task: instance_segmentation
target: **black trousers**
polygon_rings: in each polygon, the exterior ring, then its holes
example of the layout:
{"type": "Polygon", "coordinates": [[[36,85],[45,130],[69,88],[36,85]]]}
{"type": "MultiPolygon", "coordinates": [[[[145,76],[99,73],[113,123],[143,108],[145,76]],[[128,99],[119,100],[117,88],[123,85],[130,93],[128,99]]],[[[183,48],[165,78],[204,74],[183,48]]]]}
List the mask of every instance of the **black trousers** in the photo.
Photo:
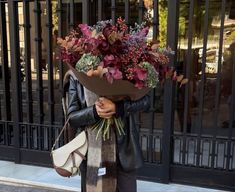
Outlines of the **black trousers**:
{"type": "MultiPolygon", "coordinates": [[[[118,168],[117,169],[117,192],[137,192],[136,171],[128,172],[123,171],[119,164],[117,164],[118,168]]],[[[81,192],[86,192],[86,161],[83,161],[83,162],[80,167],[81,175],[81,192]]]]}
{"type": "Polygon", "coordinates": [[[117,179],[117,192],[137,192],[137,188],[136,175],[136,171],[129,172],[125,172],[119,167],[118,166],[117,179]]]}

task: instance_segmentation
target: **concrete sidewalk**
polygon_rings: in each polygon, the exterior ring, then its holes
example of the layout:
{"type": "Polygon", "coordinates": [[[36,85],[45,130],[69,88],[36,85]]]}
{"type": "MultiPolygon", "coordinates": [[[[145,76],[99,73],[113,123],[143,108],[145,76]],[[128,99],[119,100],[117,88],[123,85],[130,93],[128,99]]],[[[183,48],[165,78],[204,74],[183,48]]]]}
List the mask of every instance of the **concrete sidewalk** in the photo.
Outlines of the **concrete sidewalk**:
{"type": "MultiPolygon", "coordinates": [[[[52,168],[48,168],[36,166],[17,164],[7,161],[0,161],[0,192],[63,192],[80,192],[80,177],[78,176],[70,178],[64,178],[58,175],[52,168]]],[[[204,188],[181,185],[175,184],[163,184],[151,182],[141,181],[137,181],[138,192],[199,192],[225,192],[225,191],[209,189],[204,188]]]]}

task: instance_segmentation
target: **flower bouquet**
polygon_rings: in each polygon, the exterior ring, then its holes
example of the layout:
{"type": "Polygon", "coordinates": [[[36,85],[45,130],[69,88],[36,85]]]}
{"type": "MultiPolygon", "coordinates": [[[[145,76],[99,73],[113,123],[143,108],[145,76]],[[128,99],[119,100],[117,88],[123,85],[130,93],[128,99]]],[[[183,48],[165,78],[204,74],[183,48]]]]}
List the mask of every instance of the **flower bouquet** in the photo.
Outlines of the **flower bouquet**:
{"type": "MultiPolygon", "coordinates": [[[[86,88],[99,96],[105,96],[115,101],[127,96],[130,100],[137,100],[144,96],[148,91],[156,86],[158,82],[164,80],[169,70],[167,65],[169,61],[168,54],[172,52],[170,49],[161,49],[155,44],[151,42],[147,42],[148,27],[146,27],[142,24],[129,29],[125,23],[120,17],[114,25],[111,20],[97,22],[97,24],[93,26],[89,26],[86,24],[81,24],[64,38],[58,38],[58,43],[60,47],[60,59],[67,64],[77,77],[80,83],[86,88]]],[[[99,134],[102,130],[104,139],[108,137],[110,125],[114,124],[120,134],[124,133],[123,124],[120,118],[114,118],[102,120],[92,127],[95,129],[99,128],[99,134]]]]}

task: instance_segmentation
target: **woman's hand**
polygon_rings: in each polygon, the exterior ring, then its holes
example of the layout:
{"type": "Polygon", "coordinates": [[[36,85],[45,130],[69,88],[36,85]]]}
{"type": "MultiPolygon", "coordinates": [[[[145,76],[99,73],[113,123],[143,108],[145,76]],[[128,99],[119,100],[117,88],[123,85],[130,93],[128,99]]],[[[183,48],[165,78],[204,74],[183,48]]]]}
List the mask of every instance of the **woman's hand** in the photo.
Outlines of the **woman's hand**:
{"type": "Polygon", "coordinates": [[[116,112],[116,107],[115,103],[114,103],[110,100],[104,97],[100,97],[95,103],[96,110],[98,115],[102,118],[111,118],[116,112]]]}

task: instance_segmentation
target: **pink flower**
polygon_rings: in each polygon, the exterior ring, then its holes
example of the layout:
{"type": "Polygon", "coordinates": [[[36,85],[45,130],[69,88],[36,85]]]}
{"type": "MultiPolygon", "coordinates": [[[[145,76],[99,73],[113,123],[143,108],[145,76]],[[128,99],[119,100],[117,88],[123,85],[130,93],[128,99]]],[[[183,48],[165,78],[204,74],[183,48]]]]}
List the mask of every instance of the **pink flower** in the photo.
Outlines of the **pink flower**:
{"type": "Polygon", "coordinates": [[[107,79],[108,82],[112,84],[113,82],[113,78],[111,74],[110,73],[106,73],[105,75],[107,79]]]}
{"type": "Polygon", "coordinates": [[[144,80],[147,78],[147,71],[145,69],[139,68],[135,68],[134,71],[136,75],[136,76],[138,79],[143,81],[144,80]]]}
{"type": "Polygon", "coordinates": [[[80,27],[81,31],[85,37],[91,37],[92,32],[91,31],[89,28],[90,27],[86,24],[79,24],[79,29],[80,27]]]}
{"type": "Polygon", "coordinates": [[[116,80],[121,79],[123,78],[122,73],[118,68],[109,68],[107,73],[105,74],[107,79],[109,83],[113,83],[113,80],[116,79],[116,80]]]}
{"type": "Polygon", "coordinates": [[[139,88],[137,89],[143,89],[141,88],[145,87],[145,85],[143,81],[137,80],[135,83],[135,87],[139,88]]]}
{"type": "Polygon", "coordinates": [[[150,28],[146,27],[142,29],[138,34],[139,37],[146,37],[149,31],[149,29],[150,28]]]}
{"type": "Polygon", "coordinates": [[[89,53],[90,52],[94,54],[95,55],[99,54],[98,53],[98,49],[97,48],[98,44],[98,40],[94,38],[89,38],[88,40],[87,38],[84,44],[85,51],[89,53]]]}
{"type": "Polygon", "coordinates": [[[112,65],[111,64],[115,65],[117,63],[117,59],[114,55],[110,54],[111,55],[106,55],[103,60],[104,66],[105,67],[112,65]]]}

